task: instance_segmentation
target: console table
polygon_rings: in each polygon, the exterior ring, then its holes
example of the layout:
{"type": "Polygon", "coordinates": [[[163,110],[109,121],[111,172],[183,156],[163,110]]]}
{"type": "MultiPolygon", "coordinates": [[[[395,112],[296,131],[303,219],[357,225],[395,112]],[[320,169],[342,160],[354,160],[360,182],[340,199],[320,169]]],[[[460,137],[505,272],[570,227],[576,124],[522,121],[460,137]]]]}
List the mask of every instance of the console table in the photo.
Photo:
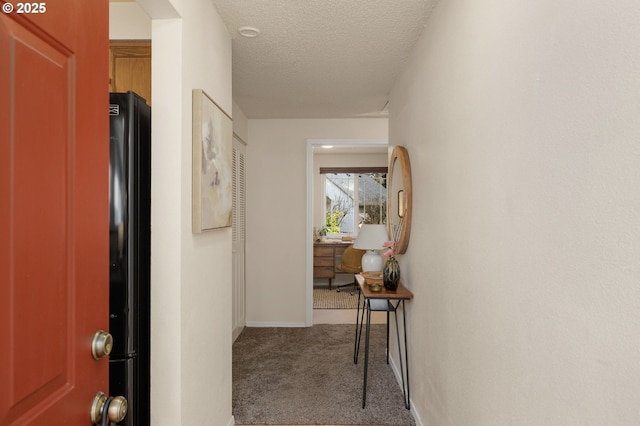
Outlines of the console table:
{"type": "Polygon", "coordinates": [[[329,282],[329,290],[332,286],[332,281],[335,277],[336,269],[336,256],[341,255],[349,245],[353,244],[353,241],[344,242],[346,241],[336,240],[338,241],[316,242],[314,243],[313,254],[313,278],[316,279],[327,278],[329,282]]]}
{"type": "Polygon", "coordinates": [[[371,311],[386,311],[387,315],[386,329],[387,335],[387,345],[386,352],[388,365],[389,361],[389,313],[394,312],[400,368],[405,406],[406,410],[410,408],[409,378],[409,364],[408,359],[405,308],[405,301],[413,298],[413,294],[400,283],[395,292],[388,292],[384,288],[378,292],[373,292],[360,274],[356,274],[356,279],[359,285],[358,309],[356,316],[356,335],[354,347],[354,364],[357,364],[362,330],[366,311],[366,324],[363,389],[362,408],[366,406],[366,393],[368,366],[369,344],[371,316],[371,311]],[[404,338],[404,363],[406,367],[406,381],[403,363],[402,349],[397,318],[399,307],[402,315],[404,338]],[[365,298],[361,309],[361,297],[365,298]]]}

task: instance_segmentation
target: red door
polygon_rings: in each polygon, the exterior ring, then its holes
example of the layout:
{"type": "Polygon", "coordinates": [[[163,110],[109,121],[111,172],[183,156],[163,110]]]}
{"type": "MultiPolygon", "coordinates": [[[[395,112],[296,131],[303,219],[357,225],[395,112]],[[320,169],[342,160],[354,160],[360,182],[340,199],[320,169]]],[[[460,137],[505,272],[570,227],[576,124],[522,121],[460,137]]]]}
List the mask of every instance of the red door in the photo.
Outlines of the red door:
{"type": "Polygon", "coordinates": [[[0,0],[0,199],[0,399],[0,425],[90,425],[90,404],[98,391],[108,392],[108,359],[94,360],[91,354],[91,338],[98,328],[108,331],[108,0],[52,0],[42,3],[10,3],[0,0]]]}

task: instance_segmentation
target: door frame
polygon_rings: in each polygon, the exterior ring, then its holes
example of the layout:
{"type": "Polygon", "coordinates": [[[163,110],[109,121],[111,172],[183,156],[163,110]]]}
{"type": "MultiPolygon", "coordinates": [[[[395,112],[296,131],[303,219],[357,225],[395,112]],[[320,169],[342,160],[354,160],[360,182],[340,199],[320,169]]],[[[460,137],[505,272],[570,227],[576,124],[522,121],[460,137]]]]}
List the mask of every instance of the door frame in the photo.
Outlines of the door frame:
{"type": "MultiPolygon", "coordinates": [[[[313,205],[314,195],[313,190],[314,170],[313,153],[315,147],[319,147],[323,145],[332,145],[336,147],[377,147],[390,145],[388,139],[306,139],[306,168],[307,172],[306,181],[306,229],[310,230],[313,229],[313,205]]],[[[309,327],[313,325],[313,237],[311,233],[307,232],[305,248],[306,248],[305,255],[306,270],[305,287],[306,291],[305,308],[306,317],[305,326],[309,327]]]]}

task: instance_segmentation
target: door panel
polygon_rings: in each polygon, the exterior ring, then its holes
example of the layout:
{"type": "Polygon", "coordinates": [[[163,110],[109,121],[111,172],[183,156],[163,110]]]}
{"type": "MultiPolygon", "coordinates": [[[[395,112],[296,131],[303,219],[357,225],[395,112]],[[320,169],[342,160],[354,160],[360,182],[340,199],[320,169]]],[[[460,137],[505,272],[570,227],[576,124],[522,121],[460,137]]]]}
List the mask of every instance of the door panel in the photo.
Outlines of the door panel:
{"type": "Polygon", "coordinates": [[[89,424],[89,410],[93,396],[99,391],[108,392],[108,359],[95,361],[91,355],[91,340],[95,330],[108,328],[108,4],[105,0],[59,0],[46,4],[47,12],[36,15],[2,13],[0,19],[0,91],[7,95],[0,98],[0,208],[0,341],[4,342],[0,356],[0,424],[89,424]]]}
{"type": "Polygon", "coordinates": [[[48,324],[63,325],[68,307],[67,268],[58,266],[68,264],[70,248],[65,240],[69,225],[66,214],[70,200],[66,177],[69,128],[65,118],[68,114],[70,89],[68,81],[70,54],[56,50],[50,41],[35,37],[22,26],[17,25],[12,29],[16,39],[13,45],[15,68],[23,70],[14,89],[14,140],[11,166],[13,170],[12,183],[14,190],[10,199],[13,216],[11,222],[12,240],[10,258],[15,259],[12,265],[13,307],[16,314],[31,308],[40,313],[29,321],[19,321],[20,332],[15,334],[9,347],[13,354],[13,374],[22,379],[14,381],[14,399],[16,406],[27,405],[41,392],[50,393],[61,388],[67,381],[68,370],[65,361],[68,349],[68,334],[65,328],[62,334],[39,333],[50,328],[48,324]],[[34,361],[39,357],[41,347],[48,348],[46,358],[41,361],[39,374],[32,374],[34,361]],[[47,114],[46,126],[35,126],[32,118],[47,114]],[[59,107],[47,113],[46,105],[55,100],[59,107]],[[44,103],[37,102],[28,94],[37,92],[44,103]],[[40,343],[32,339],[41,334],[40,343]],[[38,77],[43,74],[48,76],[46,81],[38,77]]]}

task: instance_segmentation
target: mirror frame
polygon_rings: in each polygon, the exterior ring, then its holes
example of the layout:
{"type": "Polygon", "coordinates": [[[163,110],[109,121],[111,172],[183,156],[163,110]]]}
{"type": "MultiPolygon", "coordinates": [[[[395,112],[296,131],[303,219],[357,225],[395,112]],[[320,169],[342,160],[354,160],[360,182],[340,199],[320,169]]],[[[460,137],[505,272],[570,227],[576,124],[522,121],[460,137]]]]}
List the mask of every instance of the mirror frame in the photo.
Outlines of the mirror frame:
{"type": "Polygon", "coordinates": [[[404,146],[394,146],[391,153],[389,164],[387,179],[387,228],[390,239],[393,239],[393,219],[396,215],[400,217],[401,227],[397,241],[396,254],[405,254],[409,243],[411,227],[412,207],[412,181],[411,168],[408,151],[404,146]],[[392,193],[394,190],[393,182],[399,177],[401,179],[402,187],[398,192],[402,191],[402,196],[392,193]],[[403,215],[398,214],[400,211],[404,211],[403,215]]]}

